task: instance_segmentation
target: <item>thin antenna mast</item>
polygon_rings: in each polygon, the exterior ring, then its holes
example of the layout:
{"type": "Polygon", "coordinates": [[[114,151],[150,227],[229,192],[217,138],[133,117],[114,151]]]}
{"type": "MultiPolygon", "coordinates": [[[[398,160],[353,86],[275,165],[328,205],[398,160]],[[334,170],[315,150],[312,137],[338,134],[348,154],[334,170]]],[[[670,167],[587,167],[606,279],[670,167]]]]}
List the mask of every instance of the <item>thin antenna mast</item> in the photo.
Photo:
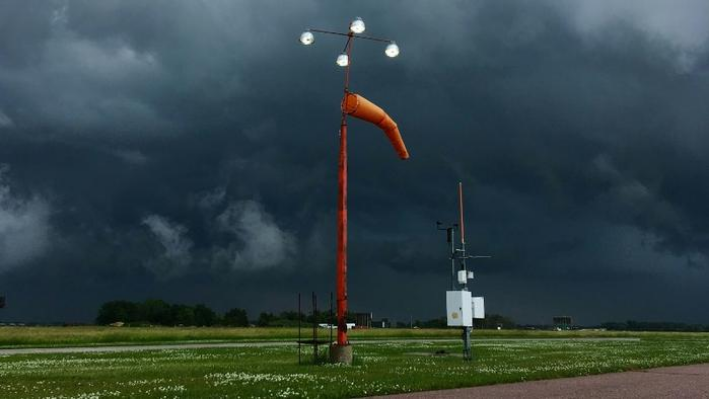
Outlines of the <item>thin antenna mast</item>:
{"type": "Polygon", "coordinates": [[[463,246],[463,252],[465,249],[465,236],[464,217],[463,194],[462,182],[459,182],[459,210],[460,219],[459,221],[460,227],[461,243],[463,246]]]}

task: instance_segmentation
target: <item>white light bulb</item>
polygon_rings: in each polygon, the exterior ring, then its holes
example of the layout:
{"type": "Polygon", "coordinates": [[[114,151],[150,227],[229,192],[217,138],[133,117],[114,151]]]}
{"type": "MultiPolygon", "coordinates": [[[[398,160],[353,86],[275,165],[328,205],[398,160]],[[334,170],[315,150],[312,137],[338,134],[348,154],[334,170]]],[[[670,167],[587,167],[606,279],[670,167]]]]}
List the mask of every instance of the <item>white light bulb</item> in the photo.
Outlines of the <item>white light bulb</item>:
{"type": "Polygon", "coordinates": [[[397,44],[393,42],[386,46],[385,53],[388,57],[393,58],[398,56],[400,52],[400,50],[397,44]]]}
{"type": "Polygon", "coordinates": [[[365,30],[365,25],[363,21],[360,17],[358,17],[350,23],[350,29],[353,33],[357,34],[362,34],[365,30]]]}
{"type": "Polygon", "coordinates": [[[347,54],[345,53],[343,53],[339,55],[336,60],[337,65],[344,67],[348,66],[349,62],[349,58],[347,54]]]}
{"type": "Polygon", "coordinates": [[[300,36],[300,42],[304,45],[311,45],[314,41],[314,35],[309,31],[305,31],[307,32],[303,32],[300,36]]]}

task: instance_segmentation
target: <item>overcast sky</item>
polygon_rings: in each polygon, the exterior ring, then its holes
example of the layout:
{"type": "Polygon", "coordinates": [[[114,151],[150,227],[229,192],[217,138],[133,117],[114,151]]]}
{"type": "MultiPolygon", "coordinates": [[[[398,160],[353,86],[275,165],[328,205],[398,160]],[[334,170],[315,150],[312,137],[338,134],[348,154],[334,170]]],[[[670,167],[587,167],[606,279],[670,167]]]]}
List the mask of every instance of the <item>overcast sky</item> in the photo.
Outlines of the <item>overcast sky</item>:
{"type": "Polygon", "coordinates": [[[0,292],[7,295],[7,308],[0,311],[0,321],[91,321],[103,300],[160,298],[173,302],[204,303],[220,311],[243,306],[252,315],[296,307],[297,292],[318,291],[323,299],[334,289],[338,126],[343,71],[333,62],[345,43],[339,38],[318,35],[313,46],[301,47],[297,37],[306,28],[344,30],[356,15],[367,23],[367,34],[394,39],[402,49],[398,59],[385,58],[382,44],[360,41],[355,44],[351,88],[386,109],[398,123],[412,158],[401,162],[380,130],[357,120],[350,123],[350,308],[380,317],[425,319],[443,315],[450,273],[445,236],[435,229],[435,221],[455,222],[457,181],[464,182],[468,249],[494,258],[474,262],[473,293],[486,296],[486,309],[526,323],[549,323],[554,315],[566,314],[583,324],[632,319],[708,323],[709,292],[709,2],[703,1],[363,1],[339,4],[327,1],[132,1],[10,0],[0,3],[0,292]]]}

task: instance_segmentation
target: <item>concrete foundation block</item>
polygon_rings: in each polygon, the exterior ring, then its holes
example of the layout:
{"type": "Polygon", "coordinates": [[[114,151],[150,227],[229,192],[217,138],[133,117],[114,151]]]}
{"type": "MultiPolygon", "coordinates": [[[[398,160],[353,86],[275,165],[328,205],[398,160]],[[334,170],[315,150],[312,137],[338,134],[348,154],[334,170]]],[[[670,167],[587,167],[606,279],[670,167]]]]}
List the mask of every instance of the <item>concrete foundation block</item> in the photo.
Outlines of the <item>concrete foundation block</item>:
{"type": "Polygon", "coordinates": [[[352,364],[353,358],[353,347],[350,345],[343,345],[333,344],[330,348],[330,362],[333,363],[352,364]]]}

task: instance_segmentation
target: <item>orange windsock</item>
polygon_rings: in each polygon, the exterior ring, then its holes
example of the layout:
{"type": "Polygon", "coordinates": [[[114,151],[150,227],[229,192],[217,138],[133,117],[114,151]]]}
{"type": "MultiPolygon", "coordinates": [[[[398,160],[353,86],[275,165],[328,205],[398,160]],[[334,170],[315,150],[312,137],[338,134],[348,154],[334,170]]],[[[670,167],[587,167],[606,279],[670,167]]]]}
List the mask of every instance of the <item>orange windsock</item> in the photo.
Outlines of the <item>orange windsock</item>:
{"type": "Polygon", "coordinates": [[[401,159],[405,160],[409,158],[409,154],[404,143],[397,125],[388,114],[379,107],[363,97],[357,94],[351,93],[347,93],[342,105],[343,110],[348,114],[360,119],[373,123],[383,130],[401,159]]]}

